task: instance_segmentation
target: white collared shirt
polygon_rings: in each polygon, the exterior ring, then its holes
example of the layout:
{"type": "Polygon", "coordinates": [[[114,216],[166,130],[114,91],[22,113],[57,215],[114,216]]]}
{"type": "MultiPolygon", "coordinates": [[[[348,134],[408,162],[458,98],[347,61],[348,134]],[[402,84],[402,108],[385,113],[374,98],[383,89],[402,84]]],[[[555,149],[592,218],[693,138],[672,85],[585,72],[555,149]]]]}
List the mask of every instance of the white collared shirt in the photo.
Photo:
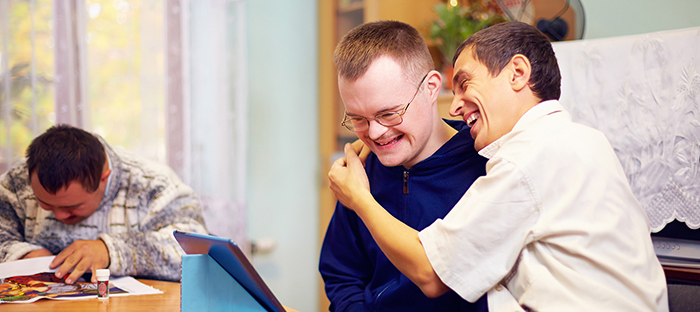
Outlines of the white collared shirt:
{"type": "Polygon", "coordinates": [[[532,108],[518,121],[513,130],[479,152],[488,159],[486,175],[476,181],[446,217],[420,232],[419,236],[432,266],[443,282],[466,300],[474,301],[487,292],[490,311],[522,311],[524,307],[536,311],[669,311],[665,276],[653,250],[647,216],[631,191],[626,177],[612,148],[603,134],[596,130],[572,122],[569,115],[558,101],[545,101],[532,108]]]}

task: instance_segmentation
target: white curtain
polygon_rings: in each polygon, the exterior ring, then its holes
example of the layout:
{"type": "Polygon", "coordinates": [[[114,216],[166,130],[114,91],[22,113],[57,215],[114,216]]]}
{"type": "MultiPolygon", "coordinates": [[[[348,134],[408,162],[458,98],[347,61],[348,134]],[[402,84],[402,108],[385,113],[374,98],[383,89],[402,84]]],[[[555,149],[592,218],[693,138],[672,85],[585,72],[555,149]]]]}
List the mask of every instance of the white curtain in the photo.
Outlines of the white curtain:
{"type": "Polygon", "coordinates": [[[0,0],[0,163],[3,171],[22,156],[30,140],[53,124],[66,123],[100,134],[111,144],[168,164],[199,194],[205,207],[205,220],[212,234],[234,239],[247,251],[246,172],[247,92],[245,22],[245,0],[0,0]]]}
{"type": "Polygon", "coordinates": [[[246,240],[247,218],[246,183],[247,93],[245,19],[245,2],[234,0],[190,0],[185,19],[185,65],[186,104],[188,132],[190,140],[186,150],[187,160],[183,175],[198,192],[206,205],[205,217],[209,228],[214,234],[234,239],[246,251],[249,247],[246,240]]]}
{"type": "Polygon", "coordinates": [[[554,48],[562,74],[562,104],[568,108],[574,120],[602,131],[610,141],[618,156],[629,179],[633,191],[644,207],[649,217],[653,233],[657,232],[674,219],[684,222],[692,229],[700,228],[700,53],[700,27],[612,38],[555,43],[554,48]]]}

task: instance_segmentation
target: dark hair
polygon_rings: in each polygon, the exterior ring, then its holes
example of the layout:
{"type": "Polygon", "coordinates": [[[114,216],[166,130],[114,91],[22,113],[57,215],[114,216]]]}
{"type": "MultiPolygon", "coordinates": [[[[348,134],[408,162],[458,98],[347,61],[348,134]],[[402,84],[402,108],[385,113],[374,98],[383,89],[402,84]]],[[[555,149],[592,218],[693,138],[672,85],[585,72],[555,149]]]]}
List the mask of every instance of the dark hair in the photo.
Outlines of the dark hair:
{"type": "Polygon", "coordinates": [[[103,146],[95,136],[83,130],[67,125],[58,125],[50,128],[44,133],[34,139],[27,149],[27,164],[30,177],[35,171],[40,183],[49,193],[54,194],[59,190],[67,187],[71,182],[76,181],[80,182],[86,191],[92,193],[98,189],[106,158],[103,146]]]}
{"type": "Polygon", "coordinates": [[[419,77],[434,68],[434,64],[424,39],[414,27],[398,21],[377,21],[359,25],[343,36],[334,53],[334,60],[339,76],[350,81],[354,81],[363,75],[374,61],[381,56],[388,55],[400,65],[408,77],[419,77]]]}
{"type": "Polygon", "coordinates": [[[532,72],[529,82],[530,87],[534,94],[541,100],[559,99],[561,92],[561,75],[553,49],[547,37],[534,27],[522,22],[506,22],[491,26],[472,35],[459,45],[453,59],[453,67],[464,48],[471,48],[473,56],[481,63],[488,68],[489,73],[493,76],[497,76],[516,54],[521,54],[528,58],[532,67],[532,72]]]}

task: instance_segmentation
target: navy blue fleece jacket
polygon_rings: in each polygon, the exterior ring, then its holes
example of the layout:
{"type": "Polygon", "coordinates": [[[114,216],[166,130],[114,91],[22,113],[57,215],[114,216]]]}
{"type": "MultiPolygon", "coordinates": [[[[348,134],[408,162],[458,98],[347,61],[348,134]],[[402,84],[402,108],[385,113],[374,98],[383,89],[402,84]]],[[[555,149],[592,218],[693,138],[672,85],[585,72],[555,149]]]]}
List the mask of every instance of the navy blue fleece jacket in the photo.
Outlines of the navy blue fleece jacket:
{"type": "MultiPolygon", "coordinates": [[[[338,203],[326,233],[321,252],[319,269],[324,280],[326,293],[331,303],[330,311],[487,311],[485,295],[474,304],[467,302],[451,291],[438,298],[430,299],[391,263],[380,249],[359,217],[351,210],[338,203]]],[[[485,174],[486,159],[478,155],[474,148],[474,142],[465,123],[461,121],[446,121],[459,132],[430,157],[407,169],[402,166],[384,167],[373,153],[366,160],[366,170],[370,183],[371,192],[380,205],[399,220],[419,231],[446,215],[478,177],[485,174]]]]}

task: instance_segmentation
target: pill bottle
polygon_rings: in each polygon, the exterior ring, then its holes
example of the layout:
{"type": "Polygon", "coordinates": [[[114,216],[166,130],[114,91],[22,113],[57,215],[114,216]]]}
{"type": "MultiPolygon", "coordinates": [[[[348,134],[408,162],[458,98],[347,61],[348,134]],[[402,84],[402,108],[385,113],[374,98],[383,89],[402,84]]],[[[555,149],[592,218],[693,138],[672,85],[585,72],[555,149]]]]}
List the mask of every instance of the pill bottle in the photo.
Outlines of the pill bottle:
{"type": "Polygon", "coordinates": [[[109,298],[109,285],[110,269],[96,269],[97,285],[97,289],[98,295],[96,296],[100,299],[105,299],[109,298]]]}

